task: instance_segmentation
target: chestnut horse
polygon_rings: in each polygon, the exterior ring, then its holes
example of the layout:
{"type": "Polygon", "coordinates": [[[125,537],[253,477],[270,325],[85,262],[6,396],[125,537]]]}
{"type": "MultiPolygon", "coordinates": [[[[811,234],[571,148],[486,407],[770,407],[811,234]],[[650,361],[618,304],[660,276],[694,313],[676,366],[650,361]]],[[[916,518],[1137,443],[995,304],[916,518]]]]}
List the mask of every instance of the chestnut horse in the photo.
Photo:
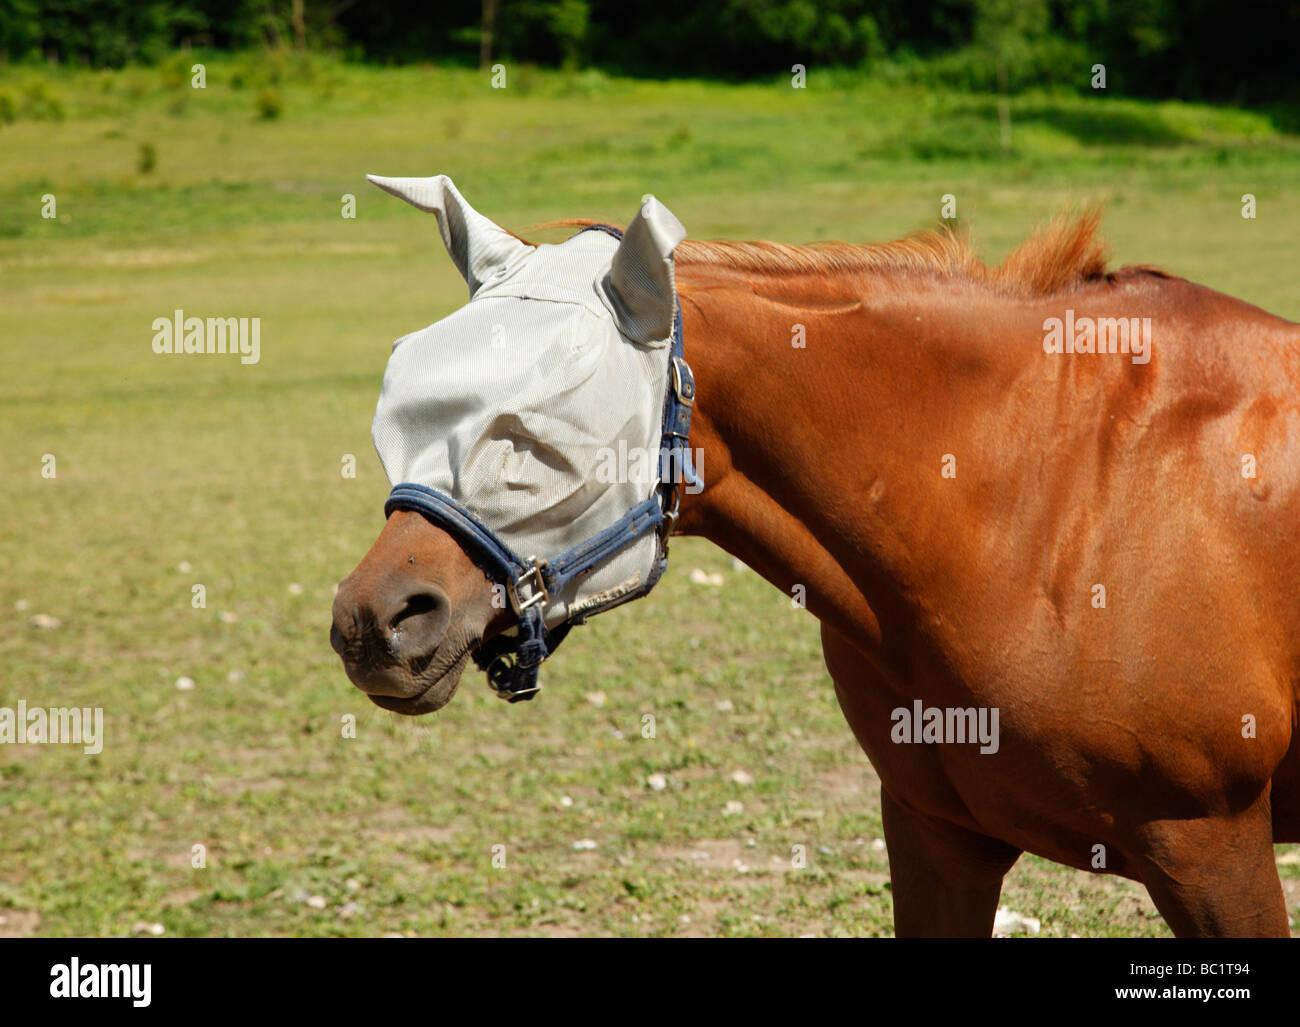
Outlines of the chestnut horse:
{"type": "MultiPolygon", "coordinates": [[[[1300,326],[1202,286],[1147,268],[1106,269],[1094,215],[1057,222],[990,269],[953,233],[930,233],[878,246],[683,241],[669,252],[698,389],[689,443],[706,454],[703,492],[683,495],[676,533],[708,538],[787,592],[800,585],[820,625],[825,659],[842,711],[880,778],[897,935],[989,936],[1004,876],[1022,852],[1142,883],[1177,936],[1288,936],[1290,927],[1272,844],[1300,841],[1300,547],[1300,326]],[[955,711],[997,712],[995,745],[945,735],[955,711]],[[1117,320],[1132,329],[1130,351],[1115,346],[1117,320]]],[[[509,625],[488,578],[451,537],[417,512],[397,510],[336,596],[332,639],[353,682],[383,708],[414,715],[448,703],[473,650],[509,625]]]]}

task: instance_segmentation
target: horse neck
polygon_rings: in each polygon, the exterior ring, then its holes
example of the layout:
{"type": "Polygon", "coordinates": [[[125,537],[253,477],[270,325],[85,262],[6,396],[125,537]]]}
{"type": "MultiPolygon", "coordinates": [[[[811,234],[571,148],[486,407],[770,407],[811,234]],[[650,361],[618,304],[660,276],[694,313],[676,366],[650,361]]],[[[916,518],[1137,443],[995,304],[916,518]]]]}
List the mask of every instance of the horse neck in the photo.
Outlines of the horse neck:
{"type": "Polygon", "coordinates": [[[929,591],[961,571],[963,547],[949,525],[971,523],[970,494],[944,475],[945,455],[952,454],[959,477],[970,454],[972,417],[1023,374],[1028,361],[1008,359],[1002,337],[1009,320],[1022,319],[1026,341],[1041,346],[1041,318],[1024,309],[984,310],[995,299],[966,287],[883,278],[777,277],[686,267],[678,270],[688,359],[695,370],[699,393],[690,437],[706,485],[702,493],[684,496],[679,532],[708,538],[752,567],[827,624],[868,652],[927,612],[929,591]],[[977,326],[997,323],[999,339],[977,326]]]}

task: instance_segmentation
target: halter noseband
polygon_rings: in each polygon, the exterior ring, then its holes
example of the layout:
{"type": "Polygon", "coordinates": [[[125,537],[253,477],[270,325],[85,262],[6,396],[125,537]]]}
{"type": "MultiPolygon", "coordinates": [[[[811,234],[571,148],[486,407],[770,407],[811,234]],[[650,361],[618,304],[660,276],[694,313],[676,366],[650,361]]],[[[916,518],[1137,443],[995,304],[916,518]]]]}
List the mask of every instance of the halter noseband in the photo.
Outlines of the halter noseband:
{"type": "MultiPolygon", "coordinates": [[[[411,482],[395,485],[385,504],[385,517],[400,509],[418,512],[452,536],[495,582],[502,583],[517,623],[478,648],[473,657],[498,696],[512,703],[530,699],[539,691],[538,674],[540,664],[555,651],[573,626],[592,614],[648,594],[667,568],[667,540],[678,514],[681,483],[700,485],[687,445],[696,384],[684,354],[683,324],[680,301],[674,296],[675,315],[669,354],[669,372],[662,419],[660,468],[667,470],[650,497],[628,510],[615,524],[551,560],[522,559],[467,509],[440,491],[411,482]],[[549,629],[544,624],[544,609],[552,597],[612,555],[629,546],[653,529],[657,533],[656,558],[647,580],[636,588],[582,612],[549,629]]],[[[582,229],[600,231],[622,240],[621,229],[597,223],[582,229]]]]}

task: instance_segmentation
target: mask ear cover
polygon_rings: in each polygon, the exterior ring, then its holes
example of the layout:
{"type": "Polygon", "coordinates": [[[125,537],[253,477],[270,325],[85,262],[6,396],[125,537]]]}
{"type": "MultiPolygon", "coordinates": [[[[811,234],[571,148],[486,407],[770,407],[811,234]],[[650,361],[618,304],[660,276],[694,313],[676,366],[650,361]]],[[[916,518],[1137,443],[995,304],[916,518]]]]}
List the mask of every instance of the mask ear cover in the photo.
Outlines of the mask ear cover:
{"type": "Polygon", "coordinates": [[[435,214],[446,249],[469,286],[470,297],[501,268],[532,251],[533,247],[518,239],[472,208],[446,175],[423,178],[389,178],[367,174],[369,181],[421,210],[435,214]]]}
{"type": "Polygon", "coordinates": [[[620,331],[639,344],[658,348],[669,344],[676,311],[676,298],[673,254],[676,247],[686,236],[685,229],[674,215],[652,196],[646,196],[636,216],[629,225],[612,260],[607,282],[620,331]]]}

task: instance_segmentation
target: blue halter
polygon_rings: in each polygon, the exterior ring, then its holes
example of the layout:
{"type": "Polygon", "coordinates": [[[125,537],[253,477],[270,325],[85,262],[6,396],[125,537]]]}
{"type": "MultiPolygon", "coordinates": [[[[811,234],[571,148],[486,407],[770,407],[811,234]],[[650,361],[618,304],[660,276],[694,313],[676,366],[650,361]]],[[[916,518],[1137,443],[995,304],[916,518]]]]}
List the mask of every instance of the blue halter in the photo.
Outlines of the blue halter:
{"type": "MultiPolygon", "coordinates": [[[[693,375],[684,355],[683,323],[680,302],[675,299],[676,309],[669,356],[669,374],[663,412],[660,467],[668,472],[650,497],[628,510],[614,525],[551,560],[522,559],[468,510],[440,491],[418,484],[404,483],[394,486],[385,504],[385,517],[400,509],[418,512],[452,536],[488,575],[503,586],[516,620],[514,627],[487,641],[473,655],[497,695],[511,702],[531,699],[540,689],[538,674],[540,664],[557,648],[574,625],[584,622],[587,616],[648,594],[667,568],[667,540],[678,514],[681,483],[701,486],[687,446],[695,388],[693,375]],[[649,531],[656,531],[657,553],[651,574],[640,587],[548,629],[544,621],[544,609],[551,597],[615,553],[633,544],[649,531]]],[[[623,232],[609,225],[593,225],[584,230],[600,230],[621,240],[623,232]]]]}

